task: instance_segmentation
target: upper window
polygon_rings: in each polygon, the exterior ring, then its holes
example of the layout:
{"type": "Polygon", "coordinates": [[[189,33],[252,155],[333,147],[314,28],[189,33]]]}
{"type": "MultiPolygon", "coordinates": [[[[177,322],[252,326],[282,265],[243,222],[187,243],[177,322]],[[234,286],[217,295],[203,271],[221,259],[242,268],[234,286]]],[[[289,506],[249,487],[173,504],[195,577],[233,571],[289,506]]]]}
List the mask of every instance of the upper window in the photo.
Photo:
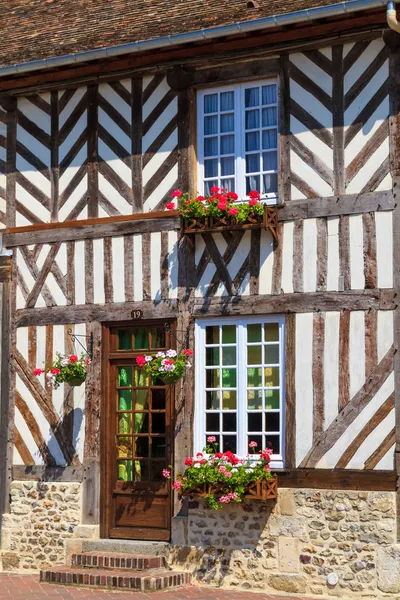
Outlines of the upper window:
{"type": "Polygon", "coordinates": [[[198,146],[199,168],[199,193],[208,195],[214,185],[237,193],[240,199],[244,199],[250,191],[255,190],[260,192],[265,201],[276,202],[278,186],[278,93],[277,82],[272,80],[204,90],[198,93],[198,146]]]}
{"type": "Polygon", "coordinates": [[[195,451],[201,451],[206,445],[207,436],[216,436],[219,450],[223,452],[229,450],[242,456],[249,454],[249,442],[256,441],[258,451],[271,446],[274,452],[270,464],[275,468],[283,467],[284,431],[284,319],[279,317],[265,318],[230,319],[204,321],[196,322],[196,360],[195,451]]]}

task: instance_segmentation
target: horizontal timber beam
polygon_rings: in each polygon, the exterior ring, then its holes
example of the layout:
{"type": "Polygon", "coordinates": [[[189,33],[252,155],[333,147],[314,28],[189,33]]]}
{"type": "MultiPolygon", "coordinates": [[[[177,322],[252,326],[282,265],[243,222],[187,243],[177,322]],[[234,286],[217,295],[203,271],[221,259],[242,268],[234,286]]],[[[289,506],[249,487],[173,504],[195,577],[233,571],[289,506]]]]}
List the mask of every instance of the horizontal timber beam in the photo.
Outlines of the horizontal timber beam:
{"type": "Polygon", "coordinates": [[[383,491],[396,491],[396,471],[391,471],[338,469],[339,470],[321,469],[295,469],[291,470],[273,471],[278,474],[278,486],[282,488],[310,488],[321,489],[383,491]]]}
{"type": "Polygon", "coordinates": [[[336,216],[393,210],[395,207],[395,202],[392,190],[388,191],[372,192],[368,193],[327,197],[314,199],[291,201],[279,208],[278,217],[278,221],[285,221],[299,219],[336,216]]]}
{"type": "Polygon", "coordinates": [[[197,318],[208,317],[246,315],[256,315],[311,312],[368,310],[373,309],[394,310],[397,306],[393,289],[382,290],[376,289],[367,290],[338,292],[295,293],[289,294],[243,296],[241,297],[220,297],[209,299],[196,298],[194,302],[193,316],[197,318]]]}
{"type": "Polygon", "coordinates": [[[12,468],[12,479],[19,481],[44,481],[67,482],[79,482],[83,481],[84,473],[84,465],[62,467],[38,465],[29,466],[23,465],[14,465],[12,468]]]}
{"type": "Polygon", "coordinates": [[[166,212],[162,211],[151,213],[140,213],[129,215],[101,218],[88,219],[80,221],[69,221],[57,223],[49,223],[8,229],[3,236],[3,243],[6,248],[24,245],[47,243],[87,239],[92,239],[129,234],[180,229],[180,220],[177,211],[166,212]]]}
{"type": "Polygon", "coordinates": [[[132,311],[142,311],[143,320],[176,318],[178,306],[178,300],[170,300],[157,303],[150,301],[103,305],[89,305],[48,307],[17,310],[15,314],[16,327],[29,326],[36,326],[49,324],[72,324],[96,321],[100,322],[117,321],[127,321],[132,320],[132,311]]]}

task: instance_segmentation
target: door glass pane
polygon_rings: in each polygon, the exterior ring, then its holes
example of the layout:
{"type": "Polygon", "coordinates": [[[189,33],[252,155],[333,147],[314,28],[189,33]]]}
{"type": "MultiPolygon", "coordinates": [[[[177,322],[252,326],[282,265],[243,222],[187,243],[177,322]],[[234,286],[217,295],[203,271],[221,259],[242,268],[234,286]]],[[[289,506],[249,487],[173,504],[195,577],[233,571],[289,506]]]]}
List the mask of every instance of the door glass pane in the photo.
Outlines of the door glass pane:
{"type": "Polygon", "coordinates": [[[149,347],[149,336],[148,334],[149,332],[147,328],[135,328],[134,331],[134,348],[137,349],[148,349],[149,347]]]}
{"type": "Polygon", "coordinates": [[[226,432],[236,432],[237,428],[236,419],[236,413],[230,413],[228,412],[223,414],[223,431],[226,432]]]}
{"type": "Polygon", "coordinates": [[[134,440],[135,456],[138,457],[148,457],[149,451],[149,441],[148,437],[135,437],[134,440]]]}
{"type": "Polygon", "coordinates": [[[132,348],[132,331],[130,330],[120,330],[117,332],[118,342],[118,349],[121,350],[131,350],[132,348]]]}
{"type": "Polygon", "coordinates": [[[118,458],[132,458],[132,441],[130,437],[118,437],[118,458]]]}
{"type": "Polygon", "coordinates": [[[152,466],[151,481],[156,482],[164,482],[166,481],[163,475],[163,470],[167,468],[167,464],[166,464],[165,460],[153,460],[152,462],[152,466]]]}
{"type": "Polygon", "coordinates": [[[146,373],[138,368],[135,368],[134,373],[134,385],[137,387],[147,387],[149,384],[149,377],[145,374],[146,373]]]}
{"type": "Polygon", "coordinates": [[[165,413],[152,413],[152,433],[165,433],[166,416],[165,413]]]}
{"type": "Polygon", "coordinates": [[[130,460],[119,460],[118,463],[118,480],[123,481],[132,481],[133,479],[132,474],[132,461],[130,460]]]}
{"type": "Polygon", "coordinates": [[[165,410],[166,408],[166,392],[165,388],[163,389],[152,389],[152,409],[155,410],[165,410]]]}
{"type": "Polygon", "coordinates": [[[126,413],[118,415],[118,433],[123,434],[128,434],[132,433],[132,414],[126,413]]]}
{"type": "Polygon", "coordinates": [[[223,444],[223,452],[232,451],[230,452],[236,453],[237,451],[237,439],[236,435],[224,435],[222,436],[223,444]]]}
{"type": "Polygon", "coordinates": [[[122,367],[118,367],[118,387],[127,387],[132,386],[132,367],[130,366],[124,366],[122,367]]]}
{"type": "Polygon", "coordinates": [[[128,390],[119,390],[118,393],[118,410],[120,410],[127,411],[132,410],[132,392],[129,388],[128,390]]]}
{"type": "Polygon", "coordinates": [[[255,432],[264,430],[263,429],[263,417],[262,413],[249,413],[248,416],[248,431],[255,431],[255,432]]]}
{"type": "Polygon", "coordinates": [[[161,458],[166,456],[166,438],[164,437],[153,437],[152,439],[151,454],[152,457],[159,457],[161,458]]]}
{"type": "Polygon", "coordinates": [[[147,413],[136,413],[134,416],[135,433],[148,433],[148,421],[149,421],[147,413]]]}
{"type": "Polygon", "coordinates": [[[220,431],[220,415],[217,413],[208,413],[206,416],[206,431],[211,433],[220,431]]]}
{"type": "Polygon", "coordinates": [[[148,402],[149,390],[147,389],[145,390],[135,390],[135,410],[141,411],[142,410],[147,410],[148,408],[148,402]]]}
{"type": "Polygon", "coordinates": [[[248,368],[247,371],[248,383],[248,387],[261,387],[262,383],[262,369],[260,368],[248,368]]]}
{"type": "Polygon", "coordinates": [[[133,466],[133,470],[134,480],[139,482],[142,481],[148,481],[149,479],[149,467],[148,463],[149,463],[148,459],[143,459],[145,460],[135,460],[133,466]]]}
{"type": "Polygon", "coordinates": [[[222,392],[222,396],[223,406],[222,405],[223,410],[236,410],[237,406],[237,395],[236,391],[230,390],[225,390],[222,392]]]}
{"type": "Polygon", "coordinates": [[[261,409],[263,408],[262,403],[263,394],[263,390],[248,390],[247,394],[248,400],[248,409],[251,410],[261,409]]]}

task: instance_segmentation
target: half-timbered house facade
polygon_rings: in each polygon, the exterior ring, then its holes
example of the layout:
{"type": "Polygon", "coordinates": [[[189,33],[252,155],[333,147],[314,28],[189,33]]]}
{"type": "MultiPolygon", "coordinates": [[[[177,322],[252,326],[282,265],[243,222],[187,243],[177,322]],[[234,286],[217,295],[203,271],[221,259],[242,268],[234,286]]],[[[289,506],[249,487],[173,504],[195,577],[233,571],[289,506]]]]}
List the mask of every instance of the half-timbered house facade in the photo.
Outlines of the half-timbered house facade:
{"type": "Polygon", "coordinates": [[[2,281],[0,459],[1,554],[3,570],[27,570],[62,564],[75,550],[134,548],[133,541],[159,542],[171,565],[185,565],[201,582],[258,589],[356,595],[400,592],[398,491],[400,427],[399,296],[400,217],[398,198],[399,177],[400,35],[387,27],[384,5],[378,1],[243,2],[176,3],[172,8],[157,0],[134,9],[119,1],[79,3],[80,15],[68,0],[55,3],[30,2],[33,22],[22,23],[24,10],[1,8],[10,24],[0,43],[0,213],[3,230],[0,275],[2,281]],[[278,474],[278,503],[256,501],[212,514],[200,503],[180,502],[161,472],[170,464],[181,470],[185,456],[201,451],[209,434],[217,437],[221,448],[245,455],[250,440],[273,445],[272,467],[278,474]],[[277,216],[277,227],[184,233],[178,212],[165,210],[174,189],[207,193],[213,184],[237,191],[241,200],[254,188],[277,216]],[[135,357],[147,350],[162,350],[184,344],[195,350],[194,367],[180,385],[164,386],[143,382],[135,366],[135,357]],[[79,341],[93,353],[88,376],[81,388],[64,385],[53,391],[32,370],[54,359],[56,351],[71,353],[79,341]],[[129,451],[121,450],[121,435],[129,439],[129,451]]]}

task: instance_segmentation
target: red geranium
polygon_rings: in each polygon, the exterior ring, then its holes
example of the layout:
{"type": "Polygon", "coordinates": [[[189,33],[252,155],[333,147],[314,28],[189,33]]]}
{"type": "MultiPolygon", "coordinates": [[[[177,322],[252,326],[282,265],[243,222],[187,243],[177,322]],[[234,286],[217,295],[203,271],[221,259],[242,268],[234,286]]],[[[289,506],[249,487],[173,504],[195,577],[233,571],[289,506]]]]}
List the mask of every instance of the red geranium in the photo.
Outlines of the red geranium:
{"type": "Polygon", "coordinates": [[[234,207],[233,207],[228,210],[228,212],[229,214],[235,216],[238,214],[238,209],[234,207]]]}
{"type": "Polygon", "coordinates": [[[50,368],[50,373],[54,375],[60,374],[60,372],[61,372],[59,368],[52,368],[51,370],[50,368]]]}
{"type": "Polygon", "coordinates": [[[220,201],[217,206],[219,210],[223,211],[226,210],[227,206],[226,202],[224,202],[220,201]]]}
{"type": "Polygon", "coordinates": [[[136,363],[138,364],[139,368],[142,368],[146,362],[145,357],[141,355],[136,358],[136,363]]]}
{"type": "Polygon", "coordinates": [[[214,186],[210,189],[210,193],[214,195],[215,194],[216,194],[220,192],[220,188],[216,186],[214,186]]]}
{"type": "Polygon", "coordinates": [[[193,353],[193,350],[187,349],[183,351],[184,355],[187,356],[193,355],[194,351],[193,353]]]}
{"type": "Polygon", "coordinates": [[[192,457],[188,457],[185,461],[185,465],[188,466],[192,466],[194,463],[194,459],[192,457]]]}
{"type": "Polygon", "coordinates": [[[252,199],[260,200],[260,193],[258,191],[254,190],[247,195],[252,199]]]}
{"type": "Polygon", "coordinates": [[[169,210],[174,210],[175,208],[175,203],[171,201],[166,204],[166,208],[169,210]]]}
{"type": "Polygon", "coordinates": [[[235,201],[238,199],[238,195],[234,192],[229,192],[225,195],[227,195],[227,197],[235,201]]]}
{"type": "Polygon", "coordinates": [[[44,372],[45,374],[45,370],[41,368],[35,368],[33,372],[34,376],[39,376],[43,374],[44,372]]]}
{"type": "Polygon", "coordinates": [[[180,190],[174,190],[172,193],[172,197],[174,197],[178,198],[182,196],[182,191],[180,190]]]}
{"type": "Polygon", "coordinates": [[[78,361],[78,357],[75,355],[70,355],[69,358],[70,362],[73,363],[77,362],[78,361]]]}
{"type": "Polygon", "coordinates": [[[222,459],[223,454],[220,452],[218,452],[214,454],[214,458],[220,459],[221,457],[222,459]]]}
{"type": "Polygon", "coordinates": [[[227,458],[229,462],[233,465],[237,465],[239,461],[238,457],[233,453],[231,451],[227,451],[225,452],[224,452],[223,456],[227,458]]]}

